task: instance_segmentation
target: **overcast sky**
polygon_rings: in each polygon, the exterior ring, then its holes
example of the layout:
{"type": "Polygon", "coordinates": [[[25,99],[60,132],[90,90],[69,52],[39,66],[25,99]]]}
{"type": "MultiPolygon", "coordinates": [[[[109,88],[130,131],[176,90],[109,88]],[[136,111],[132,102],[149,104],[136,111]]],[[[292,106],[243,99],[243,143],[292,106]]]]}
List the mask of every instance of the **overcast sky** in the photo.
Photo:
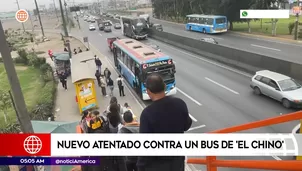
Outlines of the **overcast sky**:
{"type": "MultiPolygon", "coordinates": [[[[17,7],[16,0],[0,0],[0,12],[4,12],[17,11],[18,8],[17,7]]],[[[20,8],[23,9],[34,9],[35,7],[35,5],[34,0],[19,0],[20,8]]],[[[53,3],[53,0],[37,0],[38,5],[44,5],[48,6],[49,4],[53,3]]],[[[96,0],[73,0],[77,3],[85,2],[89,2],[98,1],[96,0]]],[[[56,6],[59,7],[58,5],[59,0],[55,0],[56,6]]],[[[74,1],[72,0],[66,0],[67,2],[71,3],[74,1]]],[[[64,0],[62,0],[63,3],[64,0]]]]}

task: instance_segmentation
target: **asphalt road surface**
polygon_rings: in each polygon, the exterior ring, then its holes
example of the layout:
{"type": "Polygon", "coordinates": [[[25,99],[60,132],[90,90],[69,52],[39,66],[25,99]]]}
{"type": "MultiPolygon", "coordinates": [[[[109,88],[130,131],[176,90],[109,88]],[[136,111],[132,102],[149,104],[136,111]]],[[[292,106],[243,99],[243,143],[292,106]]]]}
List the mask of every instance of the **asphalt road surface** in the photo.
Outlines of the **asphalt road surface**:
{"type": "MultiPolygon", "coordinates": [[[[172,57],[176,65],[176,79],[178,91],[176,97],[183,99],[187,103],[193,123],[190,132],[195,133],[203,133],[240,124],[246,123],[289,113],[295,111],[283,108],[280,103],[265,97],[254,95],[249,87],[250,75],[237,70],[209,60],[186,51],[181,50],[172,46],[150,39],[142,41],[145,43],[149,43],[158,45],[164,53],[172,57]]],[[[91,45],[92,45],[103,54],[107,56],[109,60],[113,61],[112,55],[107,45],[106,38],[117,37],[123,38],[121,31],[113,29],[113,33],[105,33],[102,31],[88,31],[89,23],[81,21],[83,36],[88,36],[91,45]]],[[[246,131],[250,133],[291,133],[293,129],[299,122],[292,122],[283,124],[246,131]]],[[[269,157],[223,157],[229,159],[241,159],[284,160],[293,159],[290,157],[269,157]]],[[[195,170],[205,170],[205,167],[195,166],[195,170]]],[[[231,169],[219,169],[222,171],[231,169]]],[[[245,169],[237,169],[240,170],[247,170],[245,169]]],[[[144,104],[149,105],[148,102],[144,104]]]]}
{"type": "Polygon", "coordinates": [[[228,33],[219,34],[213,35],[196,32],[186,31],[185,29],[185,25],[183,24],[174,23],[156,19],[150,19],[154,23],[162,24],[163,26],[164,32],[172,33],[174,34],[183,36],[195,39],[199,39],[209,37],[216,39],[220,44],[228,47],[240,49],[246,51],[257,53],[264,55],[271,56],[271,57],[285,60],[293,62],[302,64],[302,59],[300,54],[302,50],[302,43],[292,43],[284,42],[276,40],[262,38],[250,37],[228,32],[228,33]]]}

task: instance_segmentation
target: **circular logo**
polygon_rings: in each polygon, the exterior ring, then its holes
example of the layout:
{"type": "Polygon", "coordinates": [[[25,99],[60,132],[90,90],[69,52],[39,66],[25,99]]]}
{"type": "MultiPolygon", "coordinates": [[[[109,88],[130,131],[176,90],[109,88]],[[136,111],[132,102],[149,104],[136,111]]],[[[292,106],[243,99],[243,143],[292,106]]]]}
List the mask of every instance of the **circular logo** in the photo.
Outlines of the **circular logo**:
{"type": "Polygon", "coordinates": [[[42,148],[42,142],[39,137],[35,136],[31,135],[33,136],[28,136],[24,141],[24,145],[23,143],[25,151],[29,153],[30,154],[37,154],[42,148]]]}
{"type": "Polygon", "coordinates": [[[15,15],[16,20],[19,22],[26,22],[28,20],[29,16],[28,12],[25,10],[21,9],[17,11],[15,15]]]}
{"type": "Polygon", "coordinates": [[[243,17],[247,17],[248,13],[245,11],[243,11],[242,14],[243,17]]]}

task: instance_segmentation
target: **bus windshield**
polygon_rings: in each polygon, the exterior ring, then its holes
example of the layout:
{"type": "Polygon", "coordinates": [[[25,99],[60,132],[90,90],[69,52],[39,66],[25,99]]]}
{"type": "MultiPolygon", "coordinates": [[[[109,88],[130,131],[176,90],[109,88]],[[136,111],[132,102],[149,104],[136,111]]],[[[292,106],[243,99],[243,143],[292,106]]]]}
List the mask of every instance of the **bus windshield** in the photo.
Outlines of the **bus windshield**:
{"type": "Polygon", "coordinates": [[[147,69],[147,73],[145,77],[145,80],[150,74],[154,73],[158,73],[163,79],[166,84],[169,84],[174,82],[175,78],[174,70],[172,66],[165,66],[167,67],[155,68],[151,68],[147,69]]]}

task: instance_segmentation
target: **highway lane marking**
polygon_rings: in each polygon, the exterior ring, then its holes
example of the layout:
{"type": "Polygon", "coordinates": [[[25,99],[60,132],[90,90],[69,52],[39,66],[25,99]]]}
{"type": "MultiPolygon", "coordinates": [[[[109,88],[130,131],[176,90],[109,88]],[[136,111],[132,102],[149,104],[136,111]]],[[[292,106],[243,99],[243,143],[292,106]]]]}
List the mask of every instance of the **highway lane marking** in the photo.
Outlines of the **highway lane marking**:
{"type": "Polygon", "coordinates": [[[301,124],[299,124],[295,126],[292,131],[292,134],[296,134],[296,132],[301,126],[301,124]]]}
{"type": "Polygon", "coordinates": [[[221,84],[215,81],[210,79],[211,78],[205,77],[205,79],[223,88],[235,94],[239,95],[239,93],[221,84]]]}
{"type": "Polygon", "coordinates": [[[197,119],[194,117],[189,113],[189,117],[195,122],[197,122],[197,119]]]}
{"type": "Polygon", "coordinates": [[[252,46],[265,49],[277,51],[281,51],[282,50],[278,49],[262,46],[253,44],[250,45],[252,46]]]}
{"type": "Polygon", "coordinates": [[[202,128],[206,127],[206,125],[202,125],[194,127],[193,127],[188,130],[189,131],[190,131],[202,128]]]}
{"type": "Polygon", "coordinates": [[[101,32],[100,34],[99,32],[99,36],[102,36],[101,32]]]}
{"type": "MultiPolygon", "coordinates": [[[[170,48],[178,51],[184,54],[189,56],[190,57],[203,61],[216,66],[233,72],[247,77],[250,78],[253,76],[249,74],[233,68],[223,65],[219,63],[214,62],[206,59],[203,58],[205,57],[197,56],[192,54],[178,49],[172,46],[164,45],[166,44],[160,43],[163,45],[167,48],[170,48]]],[[[154,42],[154,39],[153,40],[154,42]]]]}
{"type": "Polygon", "coordinates": [[[202,104],[200,103],[192,97],[190,96],[186,93],[178,88],[177,89],[177,90],[191,100],[195,103],[200,106],[202,106],[202,104]]]}

